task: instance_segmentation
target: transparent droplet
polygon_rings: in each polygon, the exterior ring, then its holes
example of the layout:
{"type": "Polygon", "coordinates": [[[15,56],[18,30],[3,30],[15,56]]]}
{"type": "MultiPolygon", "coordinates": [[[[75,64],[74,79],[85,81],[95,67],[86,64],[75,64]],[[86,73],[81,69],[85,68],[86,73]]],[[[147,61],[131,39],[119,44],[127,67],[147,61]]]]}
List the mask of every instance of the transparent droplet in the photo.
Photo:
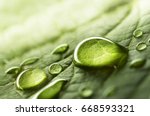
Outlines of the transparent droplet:
{"type": "Polygon", "coordinates": [[[17,74],[19,72],[20,68],[18,66],[14,66],[10,68],[5,71],[6,74],[17,74]]]}
{"type": "Polygon", "coordinates": [[[149,46],[150,44],[150,38],[147,43],[149,46]]]}
{"type": "Polygon", "coordinates": [[[123,65],[126,61],[128,56],[128,50],[120,45],[109,40],[101,37],[92,37],[87,39],[86,39],[79,43],[76,48],[74,52],[74,61],[75,65],[79,66],[90,67],[111,67],[123,65]]]}
{"type": "Polygon", "coordinates": [[[143,42],[141,42],[137,44],[136,49],[136,50],[141,51],[145,50],[147,47],[147,45],[143,42]]]}
{"type": "Polygon", "coordinates": [[[143,34],[143,32],[139,29],[138,29],[133,32],[133,36],[137,38],[141,37],[143,34]]]}
{"type": "Polygon", "coordinates": [[[62,81],[59,81],[55,83],[50,86],[43,89],[40,93],[37,98],[40,99],[51,99],[55,97],[56,97],[56,95],[60,92],[63,85],[65,81],[64,80],[60,80],[62,81]]]}
{"type": "Polygon", "coordinates": [[[63,44],[57,47],[53,50],[52,54],[61,54],[67,51],[69,47],[69,45],[67,44],[63,44]]]}
{"type": "Polygon", "coordinates": [[[146,60],[142,58],[139,58],[132,60],[130,64],[130,67],[133,68],[137,68],[141,67],[145,64],[146,60]]]}
{"type": "Polygon", "coordinates": [[[88,98],[92,96],[93,94],[93,90],[88,88],[84,88],[81,92],[82,93],[80,93],[83,98],[88,98]]]}
{"type": "Polygon", "coordinates": [[[44,83],[46,82],[47,78],[46,73],[41,69],[28,69],[30,70],[26,70],[22,72],[21,72],[17,78],[16,83],[16,85],[18,88],[23,90],[24,89],[28,89],[38,87],[44,83]]]}
{"type": "Polygon", "coordinates": [[[39,59],[39,57],[34,57],[26,59],[19,65],[21,66],[30,65],[36,63],[39,59]]]}
{"type": "Polygon", "coordinates": [[[53,75],[59,74],[62,70],[63,69],[61,65],[57,63],[54,63],[50,65],[49,68],[49,73],[53,75]]]}

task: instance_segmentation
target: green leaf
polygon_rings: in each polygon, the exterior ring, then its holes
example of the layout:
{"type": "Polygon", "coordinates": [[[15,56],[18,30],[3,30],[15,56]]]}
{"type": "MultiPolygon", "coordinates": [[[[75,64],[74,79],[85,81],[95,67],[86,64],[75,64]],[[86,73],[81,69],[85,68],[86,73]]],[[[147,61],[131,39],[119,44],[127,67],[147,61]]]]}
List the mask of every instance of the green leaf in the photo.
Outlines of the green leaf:
{"type": "Polygon", "coordinates": [[[13,4],[12,5],[8,4],[9,0],[5,0],[1,6],[0,13],[1,18],[0,25],[0,94],[0,98],[29,98],[40,91],[45,87],[50,85],[55,81],[60,79],[67,80],[63,85],[57,94],[56,98],[84,98],[81,94],[82,89],[87,88],[93,92],[91,98],[149,98],[150,94],[150,59],[150,50],[149,46],[150,30],[150,5],[147,0],[93,0],[91,3],[91,0],[32,0],[29,1],[25,0],[12,0],[13,4]],[[76,47],[81,41],[90,37],[104,37],[128,49],[129,51],[127,62],[120,68],[88,69],[76,67],[73,62],[73,54],[76,47]],[[16,88],[14,75],[5,74],[5,71],[11,67],[18,66],[26,59],[32,57],[37,57],[40,59],[29,67],[33,69],[38,68],[44,70],[48,78],[48,82],[40,88],[36,89],[23,91],[16,88]],[[57,75],[51,75],[48,71],[50,65],[57,62],[62,66],[63,70],[57,75]],[[51,54],[53,50],[63,44],[69,45],[69,49],[62,56],[59,54],[51,54]],[[130,64],[140,58],[145,60],[143,65],[137,68],[131,68],[130,64]],[[136,48],[139,43],[144,43],[146,48],[139,51],[136,48]],[[135,32],[135,30],[140,30],[140,32],[135,32]]]}

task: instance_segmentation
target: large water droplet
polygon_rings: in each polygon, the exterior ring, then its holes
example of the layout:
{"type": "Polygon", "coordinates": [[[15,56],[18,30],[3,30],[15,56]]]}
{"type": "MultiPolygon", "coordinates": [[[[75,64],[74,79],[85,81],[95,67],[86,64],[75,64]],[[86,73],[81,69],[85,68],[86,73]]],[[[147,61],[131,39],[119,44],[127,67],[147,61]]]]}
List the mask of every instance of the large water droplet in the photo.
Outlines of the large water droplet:
{"type": "Polygon", "coordinates": [[[69,47],[69,45],[67,44],[63,44],[57,47],[53,50],[52,54],[61,54],[67,51],[69,47]]]}
{"type": "Polygon", "coordinates": [[[33,58],[29,58],[23,61],[20,65],[21,66],[30,65],[36,63],[39,59],[39,57],[31,57],[33,58]]]}
{"type": "Polygon", "coordinates": [[[10,68],[5,71],[6,74],[17,74],[19,72],[20,68],[18,66],[14,66],[10,68]]]}
{"type": "Polygon", "coordinates": [[[145,50],[147,47],[147,45],[143,42],[141,42],[137,44],[136,49],[136,50],[141,51],[145,50]]]}
{"type": "Polygon", "coordinates": [[[95,67],[111,67],[123,65],[126,61],[128,54],[128,50],[120,45],[109,40],[101,37],[93,37],[86,39],[79,43],[76,48],[74,52],[74,61],[77,66],[95,67]]]}
{"type": "Polygon", "coordinates": [[[81,93],[80,93],[83,98],[88,98],[92,96],[93,94],[93,90],[88,88],[83,88],[85,89],[82,89],[81,93]]]}
{"type": "Polygon", "coordinates": [[[37,98],[40,99],[50,99],[55,97],[60,91],[65,81],[64,80],[60,80],[62,81],[59,81],[55,83],[50,86],[43,89],[40,93],[37,98]]]}
{"type": "Polygon", "coordinates": [[[138,29],[133,32],[133,36],[137,38],[141,37],[143,34],[143,32],[139,29],[138,29]]]}
{"type": "Polygon", "coordinates": [[[41,85],[47,80],[47,77],[45,73],[42,69],[28,69],[30,70],[26,70],[19,74],[19,76],[18,76],[16,81],[16,85],[18,88],[23,90],[24,89],[28,89],[40,86],[41,85]]]}
{"type": "Polygon", "coordinates": [[[63,69],[61,65],[57,63],[54,63],[50,65],[49,68],[49,73],[54,75],[59,74],[62,70],[63,69]]]}
{"type": "Polygon", "coordinates": [[[138,59],[133,59],[135,60],[131,61],[130,66],[132,68],[137,68],[141,67],[145,64],[146,60],[142,58],[136,58],[138,59]]]}

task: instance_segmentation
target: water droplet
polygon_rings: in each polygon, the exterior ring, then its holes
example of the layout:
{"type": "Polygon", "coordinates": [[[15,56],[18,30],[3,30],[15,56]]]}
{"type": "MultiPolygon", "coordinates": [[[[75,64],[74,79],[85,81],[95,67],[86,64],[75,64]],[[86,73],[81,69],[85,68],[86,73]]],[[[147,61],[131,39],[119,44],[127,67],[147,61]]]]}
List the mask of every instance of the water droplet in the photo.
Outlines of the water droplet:
{"type": "Polygon", "coordinates": [[[111,86],[107,88],[106,88],[103,93],[103,97],[107,97],[111,96],[115,93],[116,89],[116,87],[115,86],[111,86]]]}
{"type": "Polygon", "coordinates": [[[30,69],[26,70],[20,73],[16,80],[16,85],[18,88],[23,90],[24,89],[28,89],[40,86],[41,85],[46,82],[47,78],[46,74],[45,73],[42,69],[30,69]]]}
{"type": "Polygon", "coordinates": [[[137,68],[141,67],[145,64],[146,60],[142,58],[136,58],[138,59],[133,59],[135,60],[131,61],[130,66],[132,68],[137,68]]]}
{"type": "Polygon", "coordinates": [[[145,50],[147,47],[147,45],[145,43],[141,42],[137,44],[136,49],[136,50],[141,51],[145,50]]]}
{"type": "Polygon", "coordinates": [[[111,67],[123,65],[126,61],[128,54],[128,50],[120,45],[109,40],[101,37],[93,37],[86,39],[79,43],[76,48],[74,52],[74,63],[78,66],[95,67],[111,67]]]}
{"type": "Polygon", "coordinates": [[[31,57],[33,58],[29,58],[23,61],[20,65],[21,66],[30,65],[36,63],[39,59],[39,57],[31,57]]]}
{"type": "Polygon", "coordinates": [[[69,47],[69,45],[67,44],[63,44],[57,47],[53,50],[52,54],[61,54],[67,51],[69,47]]]}
{"type": "Polygon", "coordinates": [[[137,38],[141,37],[143,34],[143,32],[139,29],[138,29],[133,32],[133,36],[137,38]]]}
{"type": "Polygon", "coordinates": [[[47,87],[43,89],[40,93],[37,98],[40,99],[50,99],[55,97],[60,91],[65,81],[63,80],[59,81],[58,81],[50,86],[47,87]]]}
{"type": "Polygon", "coordinates": [[[17,74],[19,72],[20,68],[18,66],[14,66],[10,68],[5,71],[6,74],[17,74]]]}
{"type": "Polygon", "coordinates": [[[62,70],[63,69],[61,65],[57,63],[54,63],[50,65],[49,68],[49,73],[54,75],[59,74],[62,70]]]}
{"type": "Polygon", "coordinates": [[[84,98],[88,98],[92,96],[93,94],[93,90],[92,89],[84,88],[81,92],[81,96],[84,98]]]}
{"type": "Polygon", "coordinates": [[[149,46],[150,44],[150,38],[147,43],[149,46]]]}

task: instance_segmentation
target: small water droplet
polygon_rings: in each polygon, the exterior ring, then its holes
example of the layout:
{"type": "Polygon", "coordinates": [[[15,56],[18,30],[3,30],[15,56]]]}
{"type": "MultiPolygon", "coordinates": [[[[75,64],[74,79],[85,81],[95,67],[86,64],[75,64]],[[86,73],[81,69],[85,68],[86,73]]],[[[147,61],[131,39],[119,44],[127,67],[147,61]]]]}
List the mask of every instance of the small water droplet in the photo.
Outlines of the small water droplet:
{"type": "Polygon", "coordinates": [[[37,98],[40,99],[52,99],[53,98],[60,92],[63,85],[65,81],[64,80],[60,80],[62,81],[59,81],[53,84],[52,85],[45,88],[41,91],[37,98]]]}
{"type": "Polygon", "coordinates": [[[81,95],[83,98],[88,98],[92,96],[93,94],[93,90],[88,88],[84,88],[83,90],[82,88],[81,95]]]}
{"type": "Polygon", "coordinates": [[[143,42],[141,42],[137,44],[136,49],[136,50],[141,51],[145,50],[147,47],[147,45],[143,42]]]}
{"type": "Polygon", "coordinates": [[[69,49],[69,45],[67,44],[63,44],[57,47],[53,50],[52,54],[61,54],[65,52],[69,49]]]}
{"type": "Polygon", "coordinates": [[[147,42],[148,45],[150,45],[150,38],[147,42]]]}
{"type": "Polygon", "coordinates": [[[5,71],[6,74],[17,74],[19,72],[20,68],[18,66],[14,66],[10,68],[5,71]]]}
{"type": "Polygon", "coordinates": [[[132,68],[137,68],[141,67],[145,64],[146,60],[142,58],[136,58],[138,59],[133,59],[135,60],[131,61],[130,66],[132,68]]]}
{"type": "Polygon", "coordinates": [[[16,85],[18,88],[23,90],[24,89],[28,89],[37,87],[41,85],[46,82],[47,78],[46,73],[41,69],[29,69],[27,70],[26,70],[20,73],[16,80],[16,85]]]}
{"type": "Polygon", "coordinates": [[[133,33],[133,36],[137,38],[141,37],[143,34],[143,33],[140,29],[136,29],[133,33]]]}
{"type": "Polygon", "coordinates": [[[92,67],[110,67],[119,66],[123,65],[126,61],[128,54],[128,50],[120,45],[109,40],[101,37],[93,37],[86,39],[79,43],[76,48],[74,52],[74,61],[75,65],[79,66],[92,67]]]}
{"type": "Polygon", "coordinates": [[[50,65],[49,68],[49,73],[53,75],[59,74],[62,70],[63,69],[61,65],[57,63],[54,63],[50,65]]]}
{"type": "Polygon", "coordinates": [[[39,57],[34,57],[26,59],[19,65],[21,66],[30,65],[36,63],[39,59],[39,57]]]}

